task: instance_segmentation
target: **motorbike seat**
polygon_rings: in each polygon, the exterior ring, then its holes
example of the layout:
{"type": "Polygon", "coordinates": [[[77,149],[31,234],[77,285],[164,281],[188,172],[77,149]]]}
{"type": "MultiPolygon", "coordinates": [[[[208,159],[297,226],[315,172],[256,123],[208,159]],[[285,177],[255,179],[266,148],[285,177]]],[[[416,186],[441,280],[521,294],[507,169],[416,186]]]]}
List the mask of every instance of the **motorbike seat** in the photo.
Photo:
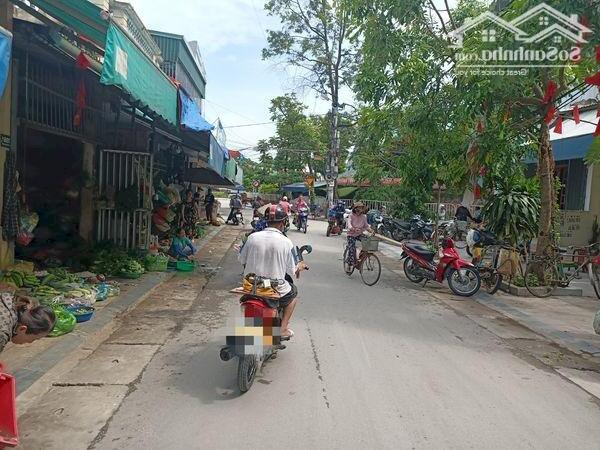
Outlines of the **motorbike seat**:
{"type": "Polygon", "coordinates": [[[430,250],[430,248],[420,244],[406,243],[408,244],[405,244],[408,249],[416,253],[423,258],[428,261],[432,261],[436,253],[435,252],[430,250]]]}

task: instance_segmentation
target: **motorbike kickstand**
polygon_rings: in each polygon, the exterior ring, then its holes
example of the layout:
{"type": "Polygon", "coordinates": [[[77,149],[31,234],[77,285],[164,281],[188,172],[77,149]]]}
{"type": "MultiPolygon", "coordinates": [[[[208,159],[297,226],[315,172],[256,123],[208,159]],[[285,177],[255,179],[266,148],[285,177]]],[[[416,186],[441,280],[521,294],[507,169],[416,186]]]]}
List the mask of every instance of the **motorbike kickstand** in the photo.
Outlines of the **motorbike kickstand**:
{"type": "Polygon", "coordinates": [[[423,284],[423,289],[425,287],[429,280],[427,279],[426,279],[423,284]]]}

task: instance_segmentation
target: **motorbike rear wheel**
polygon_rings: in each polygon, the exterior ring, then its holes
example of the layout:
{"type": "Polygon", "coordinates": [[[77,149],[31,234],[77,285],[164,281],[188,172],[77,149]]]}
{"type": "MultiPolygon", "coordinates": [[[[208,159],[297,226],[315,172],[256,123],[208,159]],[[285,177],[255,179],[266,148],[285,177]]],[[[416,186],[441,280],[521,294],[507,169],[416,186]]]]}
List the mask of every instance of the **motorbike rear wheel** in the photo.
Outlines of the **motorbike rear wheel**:
{"type": "Polygon", "coordinates": [[[447,280],[450,287],[454,294],[464,297],[469,297],[477,293],[481,286],[481,279],[478,269],[469,267],[458,269],[450,269],[447,273],[447,280]]]}
{"type": "Polygon", "coordinates": [[[404,272],[406,276],[411,282],[415,283],[419,283],[423,281],[424,277],[416,273],[417,266],[416,262],[411,258],[407,257],[404,262],[403,269],[404,267],[404,272]]]}
{"type": "Polygon", "coordinates": [[[482,285],[487,293],[491,295],[495,294],[499,289],[501,285],[503,277],[498,271],[492,268],[481,268],[480,271],[482,281],[482,285]]]}
{"type": "Polygon", "coordinates": [[[248,391],[251,387],[254,381],[257,371],[258,366],[257,361],[256,355],[247,355],[239,357],[238,374],[238,385],[241,392],[244,393],[248,391]]]}

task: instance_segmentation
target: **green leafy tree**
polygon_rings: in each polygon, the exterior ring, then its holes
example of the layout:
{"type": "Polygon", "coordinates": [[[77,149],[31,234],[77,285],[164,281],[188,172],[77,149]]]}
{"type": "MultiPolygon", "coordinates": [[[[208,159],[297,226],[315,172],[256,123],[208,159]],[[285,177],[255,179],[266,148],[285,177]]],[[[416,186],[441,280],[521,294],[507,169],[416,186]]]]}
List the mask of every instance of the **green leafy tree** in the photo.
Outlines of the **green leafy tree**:
{"type": "MultiPolygon", "coordinates": [[[[551,238],[555,215],[554,163],[549,138],[549,129],[552,121],[544,120],[565,95],[580,88],[582,79],[594,71],[592,54],[598,38],[582,46],[582,61],[565,69],[532,67],[526,76],[495,76],[472,74],[461,70],[457,49],[451,47],[448,31],[486,10],[487,6],[479,1],[462,0],[452,8],[446,1],[443,9],[430,0],[364,2],[359,0],[348,0],[346,4],[352,14],[352,24],[361,37],[363,60],[356,82],[358,96],[366,105],[361,114],[358,149],[355,159],[360,174],[374,181],[394,173],[401,177],[404,193],[424,194],[423,185],[437,178],[443,180],[452,190],[459,192],[481,175],[486,179],[485,191],[491,196],[497,187],[491,175],[499,173],[516,183],[523,178],[522,157],[532,149],[537,157],[541,204],[539,234],[539,247],[543,249],[551,238]]],[[[600,29],[599,14],[589,15],[590,1],[548,1],[563,13],[586,17],[591,28],[600,29]]],[[[508,37],[499,34],[493,43],[485,44],[476,33],[464,41],[464,52],[474,53],[509,44],[508,37]]],[[[499,13],[508,21],[539,3],[535,1],[513,0],[499,13]]]]}
{"type": "MultiPolygon", "coordinates": [[[[312,89],[331,103],[330,130],[328,142],[329,156],[327,163],[328,169],[336,178],[339,169],[340,151],[340,92],[343,87],[351,85],[357,54],[355,47],[349,36],[349,14],[344,2],[339,0],[269,0],[264,7],[270,15],[278,17],[281,23],[280,30],[268,30],[268,46],[263,51],[263,59],[278,59],[298,69],[297,75],[303,85],[312,89]]],[[[328,198],[333,201],[333,184],[328,189],[328,198]]]]}

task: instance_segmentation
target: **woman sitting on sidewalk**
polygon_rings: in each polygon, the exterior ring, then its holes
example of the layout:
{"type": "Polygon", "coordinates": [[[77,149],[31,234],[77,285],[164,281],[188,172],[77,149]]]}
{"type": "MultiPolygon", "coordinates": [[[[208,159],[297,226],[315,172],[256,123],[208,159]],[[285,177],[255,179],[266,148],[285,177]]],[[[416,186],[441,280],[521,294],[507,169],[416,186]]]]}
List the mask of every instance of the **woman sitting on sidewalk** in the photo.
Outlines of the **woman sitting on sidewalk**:
{"type": "Polygon", "coordinates": [[[53,328],[56,320],[54,312],[49,308],[45,306],[38,306],[34,307],[31,300],[23,298],[15,298],[11,293],[2,293],[0,296],[0,353],[9,341],[11,341],[16,344],[25,344],[33,342],[48,335],[53,328]]]}
{"type": "Polygon", "coordinates": [[[197,251],[191,240],[186,236],[186,232],[184,228],[179,228],[177,234],[173,239],[169,252],[169,255],[179,260],[191,260],[193,256],[197,251]]]}

